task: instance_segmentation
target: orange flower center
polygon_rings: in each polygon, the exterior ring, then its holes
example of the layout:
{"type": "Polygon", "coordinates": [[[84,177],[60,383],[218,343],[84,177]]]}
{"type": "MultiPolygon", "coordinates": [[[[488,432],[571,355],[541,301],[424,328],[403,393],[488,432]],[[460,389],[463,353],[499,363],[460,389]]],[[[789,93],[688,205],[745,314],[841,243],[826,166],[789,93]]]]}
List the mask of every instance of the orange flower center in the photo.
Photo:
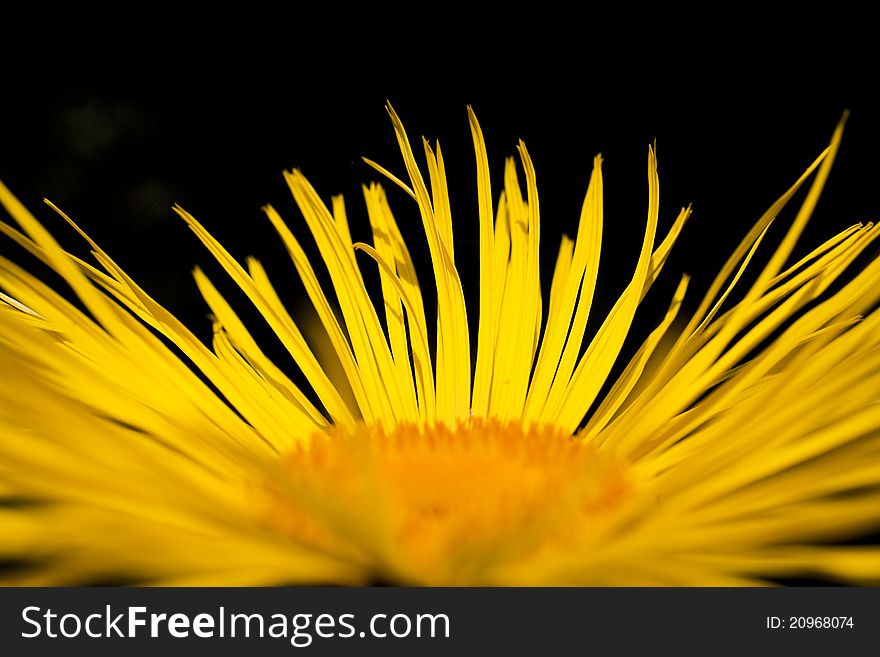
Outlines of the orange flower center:
{"type": "Polygon", "coordinates": [[[628,496],[630,486],[625,465],[603,455],[590,445],[547,427],[524,429],[520,424],[502,424],[475,420],[456,428],[401,426],[387,432],[361,424],[352,436],[338,430],[329,435],[316,435],[309,446],[282,456],[283,485],[273,488],[272,503],[267,515],[273,528],[304,544],[362,562],[373,579],[432,584],[490,583],[504,569],[545,554],[583,547],[628,496]]]}

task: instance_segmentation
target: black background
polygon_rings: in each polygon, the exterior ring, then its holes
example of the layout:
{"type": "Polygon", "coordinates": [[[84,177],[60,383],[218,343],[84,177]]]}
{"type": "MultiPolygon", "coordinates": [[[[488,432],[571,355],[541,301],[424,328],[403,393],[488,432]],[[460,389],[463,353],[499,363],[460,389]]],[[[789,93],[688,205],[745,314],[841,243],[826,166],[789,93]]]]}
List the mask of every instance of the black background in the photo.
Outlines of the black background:
{"type": "MultiPolygon", "coordinates": [[[[0,177],[73,252],[87,256],[87,248],[41,200],[48,197],[77,221],[147,290],[205,340],[210,340],[210,320],[189,273],[195,264],[204,267],[275,359],[287,370],[287,356],[250,306],[170,207],[177,202],[193,214],[239,259],[258,256],[298,320],[310,313],[291,263],[260,207],[271,201],[314,257],[316,252],[282,178],[282,170],[299,166],[328,203],[332,194],[344,193],[355,239],[370,239],[359,185],[381,177],[360,160],[367,155],[403,177],[405,172],[383,104],[389,99],[402,117],[421,160],[419,136],[441,140],[450,181],[457,265],[463,278],[474,340],[478,305],[478,233],[473,151],[464,108],[474,106],[487,139],[496,202],[505,159],[524,138],[537,169],[542,221],[542,274],[546,292],[562,232],[573,236],[595,153],[605,159],[605,218],[600,280],[587,334],[594,330],[629,280],[638,253],[647,209],[646,154],[648,144],[657,141],[661,186],[660,236],[665,234],[681,207],[693,203],[694,212],[660,280],[644,303],[623,353],[630,354],[659,319],[682,272],[694,276],[685,307],[693,309],[714,274],[751,225],[824,148],[845,109],[851,112],[843,145],[823,198],[795,256],[851,224],[879,217],[880,137],[872,78],[856,68],[865,64],[856,56],[804,58],[809,42],[765,54],[767,39],[750,42],[746,35],[722,56],[703,43],[686,43],[671,54],[658,43],[640,51],[627,41],[573,42],[565,49],[541,50],[512,38],[493,50],[472,53],[467,37],[454,49],[434,51],[432,58],[393,41],[378,51],[370,43],[344,51],[327,42],[318,48],[228,41],[203,49],[197,44],[178,52],[179,42],[152,42],[152,56],[132,57],[118,39],[95,59],[79,59],[68,50],[38,66],[11,67],[0,112],[0,177]]],[[[415,203],[388,184],[395,213],[418,263],[428,257],[415,203]]],[[[40,268],[3,240],[1,250],[40,272],[40,268]]],[[[764,255],[787,227],[785,220],[765,240],[764,255]]],[[[428,268],[421,271],[427,304],[433,303],[428,268]]],[[[362,260],[370,284],[378,281],[372,262],[362,260]]]]}

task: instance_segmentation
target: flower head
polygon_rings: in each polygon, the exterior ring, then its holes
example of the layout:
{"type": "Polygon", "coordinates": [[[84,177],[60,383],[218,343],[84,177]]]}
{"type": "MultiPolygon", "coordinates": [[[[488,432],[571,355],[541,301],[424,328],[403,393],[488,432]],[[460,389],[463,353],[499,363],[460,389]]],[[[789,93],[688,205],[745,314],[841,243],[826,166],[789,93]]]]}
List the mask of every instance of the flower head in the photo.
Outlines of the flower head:
{"type": "Polygon", "coordinates": [[[829,174],[843,130],[789,190],[761,217],[727,261],[690,319],[677,322],[689,279],[683,276],[664,316],[604,394],[641,301],[659,275],[691,211],[683,209],[667,235],[658,238],[659,186],[655,154],[648,151],[648,216],[633,276],[594,336],[585,333],[599,272],[603,216],[602,161],[596,157],[575,240],[563,237],[547,297],[540,287],[538,174],[523,143],[507,164],[496,204],[480,125],[470,111],[478,181],[479,313],[467,309],[458,267],[442,149],[423,141],[427,169],[419,166],[401,121],[388,107],[407,173],[400,177],[367,161],[416,202],[430,256],[430,272],[415,264],[381,185],[363,187],[373,244],[353,242],[341,196],[327,206],[299,170],[284,174],[319,251],[321,263],[310,261],[295,234],[271,206],[264,209],[287,249],[320,321],[322,349],[283,304],[257,259],[240,265],[190,213],[175,208],[283,343],[293,363],[272,362],[203,270],[194,278],[212,314],[215,331],[210,349],[141,288],[85,233],[97,266],[70,253],[0,184],[0,201],[21,228],[0,224],[3,233],[57,272],[76,295],[72,301],[6,258],[0,258],[0,497],[0,557],[24,561],[5,575],[9,583],[82,583],[108,579],[167,584],[363,583],[470,584],[751,584],[785,576],[818,575],[856,582],[880,581],[880,550],[840,543],[880,527],[880,258],[853,272],[850,265],[877,238],[877,227],[858,224],[831,238],[795,263],[788,262],[829,174]],[[741,277],[785,204],[812,180],[791,227],[748,287],[741,277]],[[382,288],[371,296],[362,271],[377,268],[382,288]],[[292,363],[309,382],[305,390],[287,375],[292,363]],[[437,309],[425,305],[422,290],[436,291],[437,309]],[[318,263],[329,273],[330,287],[319,283],[318,263]]]}

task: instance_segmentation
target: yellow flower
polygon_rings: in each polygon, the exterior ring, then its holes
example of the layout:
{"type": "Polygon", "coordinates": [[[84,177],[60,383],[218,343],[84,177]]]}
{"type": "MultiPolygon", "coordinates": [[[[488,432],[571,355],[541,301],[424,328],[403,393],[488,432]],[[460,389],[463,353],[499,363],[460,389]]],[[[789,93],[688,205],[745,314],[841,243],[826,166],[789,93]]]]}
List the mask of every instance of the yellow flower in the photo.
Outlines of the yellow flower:
{"type": "Polygon", "coordinates": [[[851,541],[880,527],[880,316],[880,258],[849,268],[879,234],[872,224],[853,226],[790,265],[789,260],[828,176],[843,130],[839,125],[828,148],[754,226],[725,264],[689,321],[676,322],[688,282],[683,276],[664,318],[603,395],[640,302],[659,275],[690,211],[684,210],[658,244],[658,179],[654,151],[648,150],[648,220],[633,277],[594,336],[584,336],[599,269],[603,213],[601,158],[596,157],[575,240],[563,237],[548,297],[542,296],[539,273],[540,216],[535,168],[523,143],[505,166],[503,189],[496,206],[479,122],[469,113],[476,156],[480,253],[478,281],[463,281],[456,266],[449,198],[442,151],[424,142],[427,170],[420,168],[399,118],[389,109],[407,174],[401,178],[369,162],[415,200],[430,253],[431,277],[414,262],[381,186],[363,187],[374,244],[353,243],[341,196],[327,207],[299,170],[284,174],[333,283],[329,290],[276,210],[264,208],[290,255],[321,322],[322,340],[305,340],[302,325],[284,307],[259,262],[250,258],[243,268],[187,211],[176,210],[261,314],[308,382],[308,389],[291,381],[289,363],[272,362],[202,270],[194,278],[214,317],[213,348],[206,347],[85,235],[99,268],[67,252],[2,185],[0,199],[23,232],[2,223],[2,232],[58,273],[77,296],[73,302],[6,258],[0,259],[0,436],[0,558],[19,566],[3,570],[6,583],[65,584],[111,580],[164,584],[366,583],[576,585],[738,585],[796,576],[817,576],[852,582],[880,582],[880,550],[851,541]],[[777,215],[807,180],[812,183],[790,228],[749,287],[739,281],[777,215]],[[469,324],[462,287],[479,284],[479,323],[469,324]],[[382,300],[369,296],[362,271],[379,271],[382,300]],[[438,298],[436,311],[422,300],[425,289],[438,298]]]}

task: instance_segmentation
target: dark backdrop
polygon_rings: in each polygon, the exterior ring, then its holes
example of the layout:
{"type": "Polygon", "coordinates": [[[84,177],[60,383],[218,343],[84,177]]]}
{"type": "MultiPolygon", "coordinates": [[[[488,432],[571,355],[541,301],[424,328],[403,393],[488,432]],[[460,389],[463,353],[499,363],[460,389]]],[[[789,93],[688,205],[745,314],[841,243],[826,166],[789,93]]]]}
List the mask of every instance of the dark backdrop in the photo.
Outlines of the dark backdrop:
{"type": "MultiPolygon", "coordinates": [[[[457,258],[474,320],[477,305],[477,228],[473,154],[464,107],[472,103],[486,132],[497,200],[504,157],[514,152],[517,138],[524,138],[537,167],[541,203],[543,275],[548,282],[562,231],[574,232],[594,153],[605,155],[606,221],[599,290],[593,328],[623,288],[635,263],[646,217],[646,145],[657,139],[661,182],[661,235],[665,233],[681,206],[693,202],[694,216],[676,248],[663,280],[638,316],[637,338],[657,321],[681,272],[694,274],[690,307],[745,231],[823,149],[844,109],[852,112],[837,165],[802,247],[812,246],[850,224],[880,217],[877,104],[867,82],[852,83],[831,66],[795,69],[783,60],[749,66],[703,62],[696,50],[675,63],[623,65],[624,57],[598,67],[587,55],[567,57],[564,67],[554,62],[529,63],[509,74],[498,59],[462,71],[451,64],[401,71],[364,53],[332,71],[276,63],[268,67],[229,61],[217,65],[196,58],[154,69],[149,63],[116,75],[78,67],[50,66],[13,83],[0,109],[0,178],[74,250],[88,252],[40,200],[46,196],[71,215],[152,294],[207,339],[211,329],[189,273],[194,263],[204,266],[218,283],[225,277],[170,207],[178,202],[210,229],[238,259],[253,254],[264,262],[286,301],[296,308],[301,293],[294,270],[259,207],[271,201],[301,237],[305,227],[287,191],[280,171],[300,166],[323,197],[344,192],[355,237],[368,237],[359,184],[379,177],[359,159],[366,155],[402,176],[404,170],[383,105],[386,98],[394,104],[414,141],[421,135],[441,139],[450,178],[457,258]]],[[[417,253],[425,254],[415,205],[396,189],[391,192],[392,207],[417,253]]],[[[247,320],[256,317],[232,295],[247,320]]]]}

